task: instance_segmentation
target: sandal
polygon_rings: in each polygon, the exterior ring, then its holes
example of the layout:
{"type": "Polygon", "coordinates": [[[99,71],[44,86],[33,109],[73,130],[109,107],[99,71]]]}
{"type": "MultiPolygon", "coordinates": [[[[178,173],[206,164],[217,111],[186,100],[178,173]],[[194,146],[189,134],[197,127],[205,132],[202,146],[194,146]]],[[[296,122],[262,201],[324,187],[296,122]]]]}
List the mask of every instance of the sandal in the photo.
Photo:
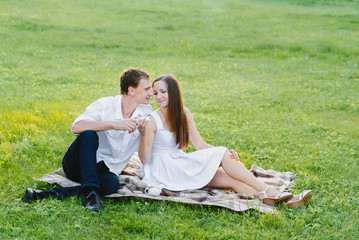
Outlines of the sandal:
{"type": "Polygon", "coordinates": [[[291,200],[286,203],[287,206],[292,208],[296,208],[300,206],[305,205],[309,203],[313,195],[313,192],[310,190],[304,190],[303,192],[295,196],[299,196],[299,200],[291,200]]]}
{"type": "Polygon", "coordinates": [[[282,202],[285,202],[289,200],[293,197],[293,194],[286,192],[284,192],[280,193],[273,197],[269,197],[267,194],[267,192],[270,186],[268,185],[266,189],[263,191],[258,192],[258,195],[260,199],[261,199],[263,203],[267,205],[271,205],[282,202]]]}

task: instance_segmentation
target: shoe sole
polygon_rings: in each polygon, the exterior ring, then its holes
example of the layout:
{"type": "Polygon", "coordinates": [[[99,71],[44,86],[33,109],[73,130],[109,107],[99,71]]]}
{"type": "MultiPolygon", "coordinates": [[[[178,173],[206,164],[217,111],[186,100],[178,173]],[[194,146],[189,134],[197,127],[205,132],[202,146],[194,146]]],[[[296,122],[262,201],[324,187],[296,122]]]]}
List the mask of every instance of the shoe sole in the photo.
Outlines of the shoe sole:
{"type": "Polygon", "coordinates": [[[90,207],[86,206],[88,207],[85,207],[85,209],[97,212],[103,209],[101,208],[103,207],[98,208],[90,207]]]}
{"type": "Polygon", "coordinates": [[[287,203],[287,206],[291,208],[295,208],[294,209],[304,205],[307,205],[310,201],[313,195],[313,192],[312,191],[308,192],[301,200],[295,202],[289,203],[287,203]]]}

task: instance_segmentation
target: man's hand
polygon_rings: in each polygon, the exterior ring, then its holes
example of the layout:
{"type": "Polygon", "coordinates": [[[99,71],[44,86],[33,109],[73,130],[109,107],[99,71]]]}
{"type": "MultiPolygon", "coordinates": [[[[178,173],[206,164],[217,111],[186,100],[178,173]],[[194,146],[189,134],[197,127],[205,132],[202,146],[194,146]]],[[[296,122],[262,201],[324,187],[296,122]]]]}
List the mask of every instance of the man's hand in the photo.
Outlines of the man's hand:
{"type": "Polygon", "coordinates": [[[113,125],[112,123],[113,129],[118,130],[126,130],[130,133],[134,132],[136,130],[138,123],[136,119],[128,118],[126,118],[126,119],[118,121],[113,121],[113,125]]]}

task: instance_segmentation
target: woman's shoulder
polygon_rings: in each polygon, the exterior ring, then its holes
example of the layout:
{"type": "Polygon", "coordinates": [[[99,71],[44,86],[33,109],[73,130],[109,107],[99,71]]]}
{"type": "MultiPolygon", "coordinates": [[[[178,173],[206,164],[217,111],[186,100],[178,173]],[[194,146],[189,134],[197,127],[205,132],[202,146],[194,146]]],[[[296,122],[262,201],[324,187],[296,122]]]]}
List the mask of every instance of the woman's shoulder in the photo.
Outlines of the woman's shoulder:
{"type": "Polygon", "coordinates": [[[158,109],[156,110],[151,112],[149,115],[151,117],[157,121],[159,120],[163,120],[161,119],[161,115],[158,109]]]}
{"type": "Polygon", "coordinates": [[[184,112],[187,118],[188,117],[192,117],[192,113],[191,112],[187,107],[184,107],[184,112]]]}
{"type": "Polygon", "coordinates": [[[156,131],[161,128],[162,123],[161,118],[158,112],[158,110],[156,110],[152,112],[149,115],[149,121],[148,125],[156,131]]]}
{"type": "Polygon", "coordinates": [[[149,118],[153,120],[159,119],[157,118],[160,117],[158,112],[157,111],[156,109],[155,111],[153,111],[149,114],[149,118]]]}

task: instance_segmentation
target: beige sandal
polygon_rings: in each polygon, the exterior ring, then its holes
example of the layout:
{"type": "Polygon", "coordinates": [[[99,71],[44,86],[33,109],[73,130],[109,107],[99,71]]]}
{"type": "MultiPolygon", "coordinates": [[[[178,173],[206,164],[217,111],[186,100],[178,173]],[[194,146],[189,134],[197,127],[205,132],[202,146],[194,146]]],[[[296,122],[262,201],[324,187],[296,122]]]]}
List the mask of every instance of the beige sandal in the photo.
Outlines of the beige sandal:
{"type": "Polygon", "coordinates": [[[310,190],[304,190],[303,192],[299,194],[299,199],[297,200],[291,200],[286,203],[287,206],[292,208],[296,208],[300,206],[305,205],[309,203],[313,195],[313,192],[310,190]]]}
{"type": "Polygon", "coordinates": [[[287,192],[283,192],[278,194],[274,197],[271,197],[267,196],[267,193],[268,189],[272,186],[268,185],[266,189],[263,191],[258,192],[258,195],[260,199],[261,199],[264,204],[268,205],[272,205],[278,203],[285,202],[289,200],[293,197],[293,194],[287,192]]]}

